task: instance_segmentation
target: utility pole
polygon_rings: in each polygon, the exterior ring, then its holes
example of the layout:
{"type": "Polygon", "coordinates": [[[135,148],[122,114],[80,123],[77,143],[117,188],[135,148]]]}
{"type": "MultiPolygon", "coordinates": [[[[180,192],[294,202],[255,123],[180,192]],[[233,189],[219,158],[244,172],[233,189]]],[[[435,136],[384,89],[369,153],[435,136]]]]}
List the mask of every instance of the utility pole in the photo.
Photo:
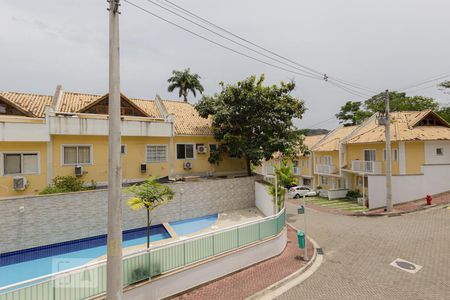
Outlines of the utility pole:
{"type": "Polygon", "coordinates": [[[391,153],[391,147],[390,124],[391,120],[390,115],[390,105],[389,92],[387,89],[385,92],[385,111],[386,115],[385,119],[385,123],[386,155],[386,209],[389,213],[393,210],[392,197],[392,176],[391,153]]]}
{"type": "Polygon", "coordinates": [[[109,300],[121,300],[123,295],[122,282],[122,218],[121,195],[122,182],[121,175],[121,159],[120,155],[121,141],[120,114],[120,75],[119,52],[119,12],[120,0],[107,0],[109,3],[109,103],[109,131],[108,186],[107,251],[107,285],[106,298],[109,300]]]}

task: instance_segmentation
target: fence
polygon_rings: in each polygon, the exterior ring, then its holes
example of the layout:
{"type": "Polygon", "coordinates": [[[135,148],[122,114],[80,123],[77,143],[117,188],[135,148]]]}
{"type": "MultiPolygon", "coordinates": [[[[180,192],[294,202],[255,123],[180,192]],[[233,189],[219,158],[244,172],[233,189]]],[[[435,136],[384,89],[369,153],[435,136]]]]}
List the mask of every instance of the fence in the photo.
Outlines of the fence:
{"type": "MultiPolygon", "coordinates": [[[[124,256],[123,261],[123,282],[125,287],[137,282],[185,267],[198,262],[251,244],[275,236],[281,232],[285,225],[285,208],[277,214],[258,220],[207,233],[138,251],[124,256]]],[[[0,300],[78,300],[103,294],[106,290],[106,261],[104,260],[69,270],[41,277],[0,288],[0,300]]]]}

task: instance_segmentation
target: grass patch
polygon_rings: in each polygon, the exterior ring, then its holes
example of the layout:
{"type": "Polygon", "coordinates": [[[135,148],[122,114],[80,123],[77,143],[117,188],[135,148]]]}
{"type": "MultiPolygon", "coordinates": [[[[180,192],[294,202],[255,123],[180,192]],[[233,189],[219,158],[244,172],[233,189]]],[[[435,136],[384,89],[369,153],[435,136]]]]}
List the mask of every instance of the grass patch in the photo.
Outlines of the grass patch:
{"type": "Polygon", "coordinates": [[[367,211],[367,208],[364,207],[358,204],[356,200],[352,199],[345,198],[329,200],[327,198],[317,197],[309,197],[307,198],[306,199],[306,203],[309,203],[329,208],[334,209],[336,209],[349,212],[358,212],[367,211]]]}

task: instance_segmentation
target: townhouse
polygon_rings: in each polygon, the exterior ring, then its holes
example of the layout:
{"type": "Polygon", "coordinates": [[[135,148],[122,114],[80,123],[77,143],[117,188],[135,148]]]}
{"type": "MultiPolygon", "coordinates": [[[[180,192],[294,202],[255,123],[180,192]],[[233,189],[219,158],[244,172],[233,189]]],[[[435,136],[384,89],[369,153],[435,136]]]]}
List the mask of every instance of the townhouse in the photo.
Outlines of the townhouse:
{"type": "MultiPolygon", "coordinates": [[[[53,96],[8,92],[0,92],[0,197],[21,195],[37,193],[50,183],[55,176],[75,175],[88,184],[92,182],[99,186],[107,185],[108,147],[108,95],[97,95],[69,92],[58,86],[53,96]]],[[[224,156],[222,161],[217,165],[208,163],[209,154],[219,148],[219,142],[214,139],[211,127],[211,120],[201,118],[191,104],[178,101],[162,100],[158,97],[154,100],[128,98],[121,94],[121,118],[122,140],[120,147],[122,155],[122,175],[124,183],[139,182],[149,176],[168,177],[180,177],[192,175],[209,176],[221,176],[245,173],[245,162],[240,159],[224,156]]]]}
{"type": "MultiPolygon", "coordinates": [[[[386,205],[386,169],[385,128],[382,116],[375,114],[359,126],[340,126],[324,136],[306,137],[304,142],[311,151],[304,153],[299,153],[298,157],[292,161],[293,173],[299,176],[299,185],[306,185],[318,190],[321,196],[332,199],[345,197],[349,191],[354,191],[360,194],[361,201],[370,208],[382,207],[386,205]]],[[[450,191],[450,125],[436,113],[430,110],[423,111],[397,112],[391,113],[392,196],[394,204],[423,198],[428,194],[435,194],[450,191]]],[[[265,174],[269,173],[275,162],[270,161],[264,163],[266,167],[265,174]]]]}

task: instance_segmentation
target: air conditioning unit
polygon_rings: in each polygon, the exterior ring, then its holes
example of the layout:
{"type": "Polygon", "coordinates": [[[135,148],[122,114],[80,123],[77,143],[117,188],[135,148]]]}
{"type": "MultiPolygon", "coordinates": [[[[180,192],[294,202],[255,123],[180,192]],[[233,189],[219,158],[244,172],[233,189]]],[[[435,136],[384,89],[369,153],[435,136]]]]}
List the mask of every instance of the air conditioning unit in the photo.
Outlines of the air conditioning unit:
{"type": "Polygon", "coordinates": [[[203,154],[207,153],[207,149],[206,146],[202,145],[198,145],[197,147],[197,151],[198,153],[203,154]]]}
{"type": "Polygon", "coordinates": [[[141,163],[140,167],[141,173],[146,173],[147,171],[147,164],[145,163],[141,163]]]}
{"type": "Polygon", "coordinates": [[[26,189],[27,185],[27,179],[25,177],[21,176],[18,176],[13,178],[13,189],[21,191],[26,189]]]}
{"type": "Polygon", "coordinates": [[[83,174],[83,167],[81,166],[75,166],[75,176],[77,177],[81,177],[83,174]]]}
{"type": "Polygon", "coordinates": [[[185,170],[186,169],[192,169],[192,163],[190,162],[184,162],[183,166],[185,170]]]}

